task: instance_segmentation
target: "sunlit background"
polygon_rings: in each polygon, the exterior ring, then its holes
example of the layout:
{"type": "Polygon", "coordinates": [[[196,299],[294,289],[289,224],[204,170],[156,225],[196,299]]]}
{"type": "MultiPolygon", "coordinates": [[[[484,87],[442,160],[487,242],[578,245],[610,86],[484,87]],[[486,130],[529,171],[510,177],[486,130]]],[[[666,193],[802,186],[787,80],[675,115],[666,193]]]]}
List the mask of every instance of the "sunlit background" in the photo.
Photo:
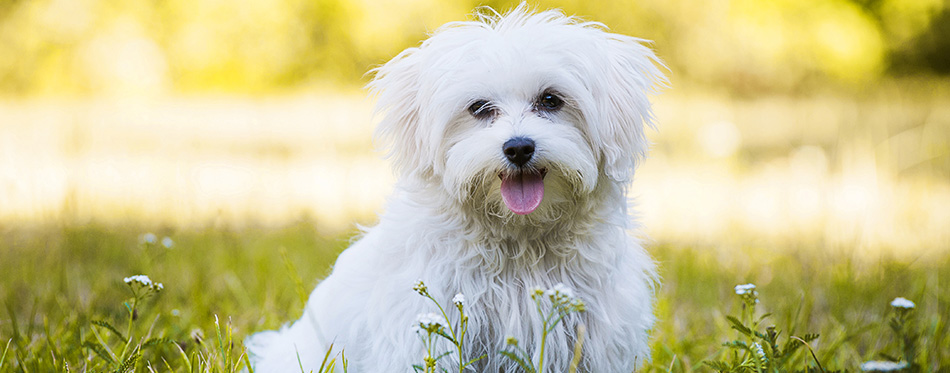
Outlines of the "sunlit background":
{"type": "MultiPolygon", "coordinates": [[[[206,0],[122,1],[72,0],[0,1],[0,225],[21,226],[61,220],[111,222],[132,220],[178,226],[218,224],[281,226],[308,217],[330,232],[350,229],[355,222],[372,223],[390,189],[394,177],[372,142],[372,102],[360,87],[368,81],[367,71],[420,40],[445,21],[465,19],[478,4],[510,9],[512,2],[327,0],[239,1],[206,0]]],[[[659,130],[648,133],[654,144],[648,161],[638,172],[633,188],[647,233],[655,240],[720,242],[816,239],[854,249],[898,251],[908,255],[944,253],[950,240],[950,8],[941,0],[615,1],[549,1],[536,4],[605,23],[614,31],[650,39],[670,70],[672,88],[655,99],[659,130]]]]}

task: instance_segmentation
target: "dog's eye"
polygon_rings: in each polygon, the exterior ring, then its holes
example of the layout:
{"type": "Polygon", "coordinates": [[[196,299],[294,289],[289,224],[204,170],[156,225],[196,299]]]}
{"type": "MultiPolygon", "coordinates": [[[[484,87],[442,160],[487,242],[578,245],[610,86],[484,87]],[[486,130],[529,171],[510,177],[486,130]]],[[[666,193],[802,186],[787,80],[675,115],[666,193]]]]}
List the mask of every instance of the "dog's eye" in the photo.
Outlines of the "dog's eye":
{"type": "Polygon", "coordinates": [[[538,100],[537,105],[540,110],[549,111],[556,111],[560,109],[563,105],[563,100],[555,94],[550,92],[545,92],[540,96],[538,100]]]}
{"type": "Polygon", "coordinates": [[[488,119],[494,116],[494,110],[489,101],[485,100],[477,100],[468,107],[468,111],[469,111],[471,115],[478,119],[488,119]]]}

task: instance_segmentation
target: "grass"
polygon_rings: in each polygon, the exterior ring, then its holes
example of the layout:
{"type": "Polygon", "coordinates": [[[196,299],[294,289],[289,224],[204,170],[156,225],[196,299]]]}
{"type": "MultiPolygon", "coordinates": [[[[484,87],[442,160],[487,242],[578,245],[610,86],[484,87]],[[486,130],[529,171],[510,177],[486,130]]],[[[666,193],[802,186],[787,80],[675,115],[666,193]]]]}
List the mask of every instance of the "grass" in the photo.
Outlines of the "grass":
{"type": "MultiPolygon", "coordinates": [[[[310,289],[327,271],[336,255],[348,244],[348,234],[324,236],[314,222],[304,220],[280,229],[211,227],[192,229],[88,224],[2,228],[0,239],[0,296],[6,312],[0,318],[0,346],[8,345],[0,358],[0,372],[87,371],[112,371],[120,368],[88,345],[124,346],[119,334],[141,346],[153,338],[166,341],[133,352],[142,355],[131,366],[136,371],[233,372],[243,367],[242,340],[251,332],[275,328],[298,317],[303,305],[300,288],[310,289]],[[102,323],[125,326],[131,316],[127,306],[131,293],[122,278],[145,273],[154,281],[163,283],[163,290],[136,303],[132,332],[111,333],[102,323]],[[155,232],[158,238],[169,237],[173,242],[170,248],[140,241],[145,232],[155,232]],[[287,268],[295,269],[300,277],[292,275],[287,268]]],[[[648,248],[661,264],[663,283],[660,289],[653,345],[653,360],[643,371],[709,371],[704,361],[731,359],[733,351],[721,345],[740,336],[726,316],[739,314],[743,303],[735,295],[734,285],[749,282],[757,284],[761,302],[758,313],[772,314],[762,325],[773,323],[786,337],[817,333],[821,336],[810,343],[815,358],[800,348],[788,363],[798,369],[815,365],[816,358],[825,370],[857,370],[861,362],[902,354],[901,342],[887,325],[892,312],[889,302],[900,295],[917,303],[913,321],[918,329],[916,360],[926,372],[950,367],[949,289],[950,257],[945,255],[923,261],[882,257],[872,261],[856,260],[861,254],[826,249],[819,243],[806,247],[789,241],[785,247],[740,246],[727,249],[655,241],[648,248]]]]}

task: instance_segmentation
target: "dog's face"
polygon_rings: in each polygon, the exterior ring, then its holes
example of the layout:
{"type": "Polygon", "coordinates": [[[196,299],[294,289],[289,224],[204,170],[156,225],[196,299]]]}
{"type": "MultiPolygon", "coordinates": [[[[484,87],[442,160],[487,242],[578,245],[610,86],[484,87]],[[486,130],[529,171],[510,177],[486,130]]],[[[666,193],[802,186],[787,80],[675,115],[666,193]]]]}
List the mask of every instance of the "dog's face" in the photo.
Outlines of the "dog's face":
{"type": "Polygon", "coordinates": [[[526,219],[543,220],[557,219],[564,207],[596,190],[599,182],[627,183],[647,147],[643,126],[650,123],[651,113],[647,96],[656,84],[666,81],[655,65],[657,57],[637,39],[606,32],[599,24],[578,22],[557,12],[530,14],[521,7],[503,16],[485,16],[480,21],[453,23],[442,27],[419,47],[408,49],[377,70],[371,87],[379,97],[378,108],[385,113],[378,132],[387,142],[400,176],[438,185],[452,198],[489,215],[509,220],[523,214],[526,219]]]}

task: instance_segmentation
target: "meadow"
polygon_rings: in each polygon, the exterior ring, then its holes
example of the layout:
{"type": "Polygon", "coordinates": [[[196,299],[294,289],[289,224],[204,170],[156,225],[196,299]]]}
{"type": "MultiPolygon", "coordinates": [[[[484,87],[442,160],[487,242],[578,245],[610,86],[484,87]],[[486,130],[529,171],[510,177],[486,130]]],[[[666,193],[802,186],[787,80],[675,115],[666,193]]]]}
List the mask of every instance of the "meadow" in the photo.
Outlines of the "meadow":
{"type": "MultiPolygon", "coordinates": [[[[0,113],[3,123],[28,123],[0,127],[5,153],[0,175],[7,185],[0,194],[0,301],[0,372],[151,371],[230,372],[244,368],[242,340],[251,333],[275,328],[299,317],[307,295],[356,233],[355,224],[371,224],[391,184],[391,172],[371,147],[370,103],[355,95],[337,94],[258,100],[229,98],[123,102],[121,111],[102,101],[53,102],[42,100],[8,103],[0,113]],[[142,273],[164,288],[138,301],[130,290],[147,291],[123,280],[142,273]]],[[[757,284],[756,318],[769,314],[756,328],[764,336],[773,324],[781,346],[793,335],[808,340],[773,371],[858,371],[867,360],[912,361],[905,371],[947,371],[950,367],[950,276],[950,192],[948,150],[950,107],[941,86],[923,92],[900,85],[864,96],[725,98],[700,95],[663,95],[657,99],[658,131],[650,131],[654,149],[632,185],[647,247],[661,265],[652,360],[642,371],[714,371],[713,361],[745,363],[743,370],[756,371],[751,352],[730,341],[752,341],[728,317],[741,317],[745,309],[735,285],[757,284]],[[900,311],[889,304],[899,296],[915,302],[903,334],[894,333],[892,321],[900,311]]]]}
{"type": "MultiPolygon", "coordinates": [[[[230,372],[242,367],[242,339],[251,332],[275,328],[300,316],[305,295],[327,271],[336,254],[346,246],[348,234],[327,236],[314,229],[314,222],[305,220],[280,229],[209,227],[184,229],[165,228],[157,231],[157,238],[171,237],[171,246],[143,241],[142,234],[154,227],[88,224],[4,229],[2,243],[3,278],[0,293],[6,308],[0,327],[0,337],[8,347],[0,370],[15,372],[75,371],[112,371],[118,369],[92,347],[101,341],[119,353],[120,340],[95,322],[107,321],[138,345],[157,337],[169,339],[146,349],[132,371],[230,372]],[[125,305],[132,295],[122,278],[143,273],[165,288],[139,304],[132,334],[126,332],[129,314],[125,305]]],[[[716,248],[657,242],[650,245],[650,251],[660,263],[663,283],[659,290],[658,323],[654,332],[652,364],[642,371],[710,371],[702,362],[729,358],[732,354],[720,345],[737,337],[726,316],[739,316],[742,302],[733,291],[736,284],[756,283],[760,294],[760,313],[772,313],[763,325],[774,324],[786,339],[789,335],[821,334],[811,345],[825,370],[856,371],[865,360],[882,360],[881,353],[900,357],[902,343],[886,325],[894,311],[889,304],[897,295],[914,300],[919,349],[915,358],[924,371],[945,371],[950,360],[950,328],[947,324],[950,259],[912,260],[885,258],[869,263],[850,255],[830,252],[819,242],[778,247],[740,246],[725,252],[716,248]]],[[[811,356],[801,349],[788,367],[816,366],[811,356]]]]}

